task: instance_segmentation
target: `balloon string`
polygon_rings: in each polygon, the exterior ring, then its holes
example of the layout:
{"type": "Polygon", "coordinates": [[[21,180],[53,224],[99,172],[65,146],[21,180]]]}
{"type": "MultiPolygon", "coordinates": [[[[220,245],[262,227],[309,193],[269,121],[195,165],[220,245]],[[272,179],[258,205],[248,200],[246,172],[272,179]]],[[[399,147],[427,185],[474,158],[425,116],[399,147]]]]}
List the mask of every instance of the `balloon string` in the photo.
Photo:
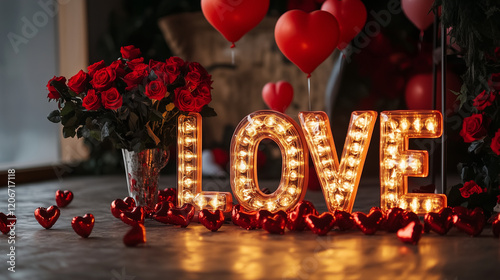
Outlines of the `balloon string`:
{"type": "Polygon", "coordinates": [[[234,48],[231,48],[231,52],[232,64],[234,67],[235,63],[235,55],[234,48]]]}
{"type": "Polygon", "coordinates": [[[424,32],[425,31],[421,30],[419,35],[418,50],[420,53],[422,49],[422,45],[424,36],[424,32]]]}
{"type": "Polygon", "coordinates": [[[307,78],[308,90],[308,99],[309,111],[311,111],[311,106],[312,108],[311,103],[311,74],[308,74],[307,78]]]}

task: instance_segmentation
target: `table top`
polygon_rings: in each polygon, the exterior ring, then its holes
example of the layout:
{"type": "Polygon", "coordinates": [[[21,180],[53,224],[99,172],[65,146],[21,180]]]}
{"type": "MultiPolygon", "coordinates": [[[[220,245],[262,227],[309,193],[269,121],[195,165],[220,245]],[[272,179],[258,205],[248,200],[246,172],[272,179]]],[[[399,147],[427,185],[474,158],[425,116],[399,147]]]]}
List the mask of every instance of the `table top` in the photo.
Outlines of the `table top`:
{"type": "MultiPolygon", "coordinates": [[[[7,257],[10,247],[7,234],[0,236],[0,279],[213,279],[429,279],[497,279],[500,274],[500,240],[493,237],[490,226],[478,237],[473,238],[453,228],[446,237],[433,233],[425,234],[417,245],[408,245],[401,242],[394,233],[378,232],[372,236],[367,236],[358,231],[342,232],[334,230],[326,236],[317,236],[309,231],[301,232],[286,231],[285,235],[272,235],[262,230],[245,230],[226,222],[218,232],[209,232],[202,224],[192,223],[186,228],[162,224],[152,220],[146,220],[147,242],[144,246],[130,248],[124,245],[121,238],[131,228],[111,215],[110,204],[114,199],[127,197],[126,176],[107,176],[103,177],[79,177],[20,186],[16,186],[16,208],[15,213],[18,218],[15,234],[15,273],[8,271],[7,257]],[[49,231],[41,227],[32,214],[37,207],[46,207],[55,204],[55,193],[56,189],[71,190],[75,195],[70,205],[61,209],[60,218],[49,231]],[[91,212],[95,217],[95,225],[92,234],[86,239],[80,237],[72,230],[71,221],[74,216],[81,216],[91,212]]],[[[361,183],[353,211],[368,211],[370,207],[379,205],[379,182],[361,183]]],[[[307,191],[306,199],[312,201],[321,212],[326,210],[322,191],[307,191]]],[[[230,188],[227,180],[205,180],[204,184],[214,190],[226,191],[230,188]]],[[[161,187],[175,187],[175,176],[163,176],[161,180],[161,187]]],[[[0,188],[1,212],[6,212],[7,188],[0,188]]],[[[260,182],[263,187],[267,182],[260,182]]]]}

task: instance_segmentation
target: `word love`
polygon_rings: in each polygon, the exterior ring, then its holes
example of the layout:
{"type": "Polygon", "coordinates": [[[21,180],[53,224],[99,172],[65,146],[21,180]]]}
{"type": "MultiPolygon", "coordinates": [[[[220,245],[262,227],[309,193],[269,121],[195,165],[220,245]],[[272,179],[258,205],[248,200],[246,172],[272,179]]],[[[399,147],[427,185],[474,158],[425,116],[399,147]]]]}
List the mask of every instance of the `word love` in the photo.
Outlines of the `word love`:
{"type": "MultiPolygon", "coordinates": [[[[329,211],[333,213],[336,210],[351,212],[353,207],[367,152],[377,117],[377,113],[373,111],[356,111],[352,113],[340,161],[337,155],[328,117],[324,112],[303,112],[299,113],[300,125],[286,115],[275,111],[257,111],[248,115],[239,123],[232,138],[230,150],[230,183],[235,197],[241,206],[248,210],[256,211],[264,209],[273,212],[292,209],[297,203],[303,200],[307,188],[308,176],[309,152],[317,172],[329,211]],[[259,144],[263,139],[272,139],[281,149],[282,160],[281,180],[275,193],[265,194],[260,190],[257,178],[257,152],[259,144]]],[[[407,177],[426,177],[428,173],[428,152],[420,150],[409,150],[409,138],[436,138],[442,135],[442,117],[439,111],[387,111],[381,113],[380,162],[381,208],[385,210],[395,207],[421,214],[437,212],[446,207],[446,196],[438,194],[407,194],[407,177]]],[[[193,204],[199,209],[220,210],[226,212],[231,211],[232,195],[227,192],[202,192],[201,176],[201,116],[195,113],[178,117],[178,206],[185,204],[193,204]]]]}

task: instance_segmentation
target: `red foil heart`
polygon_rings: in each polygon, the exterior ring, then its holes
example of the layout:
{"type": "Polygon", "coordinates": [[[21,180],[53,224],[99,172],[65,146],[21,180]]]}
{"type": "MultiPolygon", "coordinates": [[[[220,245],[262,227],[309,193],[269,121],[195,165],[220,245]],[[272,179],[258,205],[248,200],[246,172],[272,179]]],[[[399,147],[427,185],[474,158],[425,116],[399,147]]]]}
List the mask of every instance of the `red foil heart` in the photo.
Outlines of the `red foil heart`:
{"type": "Polygon", "coordinates": [[[241,209],[241,205],[239,204],[234,204],[231,213],[231,219],[234,225],[240,226],[237,224],[237,220],[236,217],[239,212],[241,209]]]}
{"type": "Polygon", "coordinates": [[[354,220],[352,216],[349,212],[338,210],[336,210],[334,215],[335,217],[335,226],[336,226],[342,231],[349,230],[355,228],[356,225],[354,220]]]}
{"type": "Polygon", "coordinates": [[[4,234],[8,234],[14,226],[16,222],[16,216],[11,214],[7,215],[3,214],[5,213],[0,212],[0,231],[4,234]]]}
{"type": "Polygon", "coordinates": [[[139,223],[144,225],[145,215],[145,211],[143,207],[141,206],[136,206],[132,211],[128,212],[122,212],[120,215],[120,219],[125,223],[129,225],[134,226],[139,223]]]}
{"type": "Polygon", "coordinates": [[[366,235],[373,235],[379,228],[384,219],[384,215],[382,211],[377,207],[373,207],[367,216],[365,213],[359,212],[355,212],[353,215],[354,220],[359,229],[366,235]]]}
{"type": "Polygon", "coordinates": [[[174,188],[166,188],[163,190],[159,190],[158,193],[158,197],[157,202],[160,203],[164,201],[171,201],[175,206],[177,203],[177,190],[174,188]]]}
{"type": "Polygon", "coordinates": [[[43,227],[47,229],[49,229],[55,224],[58,219],[60,215],[60,210],[57,206],[53,205],[48,208],[40,207],[39,207],[35,210],[34,215],[39,224],[43,227]]]}
{"type": "Polygon", "coordinates": [[[73,218],[71,224],[74,231],[79,235],[84,238],[87,238],[91,233],[94,226],[95,219],[93,215],[89,213],[88,213],[82,217],[78,216],[73,218]]]}
{"type": "Polygon", "coordinates": [[[465,207],[461,206],[456,206],[452,208],[453,215],[465,215],[469,214],[470,210],[465,207]]]}
{"type": "Polygon", "coordinates": [[[139,244],[146,243],[146,232],[145,228],[143,224],[137,223],[139,224],[134,225],[124,236],[123,238],[123,242],[126,246],[133,247],[138,245],[139,244]]]}
{"type": "Polygon", "coordinates": [[[479,236],[483,229],[486,223],[485,217],[482,208],[476,208],[471,211],[466,211],[469,213],[463,214],[453,214],[453,220],[454,226],[460,230],[474,237],[479,236]]]}
{"type": "Polygon", "coordinates": [[[425,228],[433,231],[441,235],[446,235],[453,226],[453,210],[449,207],[447,207],[436,213],[434,212],[427,213],[424,218],[425,228]]]}
{"type": "Polygon", "coordinates": [[[259,210],[256,215],[257,223],[258,223],[257,227],[262,229],[262,225],[265,218],[272,217],[275,215],[278,215],[282,217],[285,221],[286,223],[287,219],[287,213],[281,210],[273,213],[267,210],[259,210]]]}
{"type": "Polygon", "coordinates": [[[416,213],[409,211],[404,211],[404,213],[402,215],[402,227],[406,227],[407,225],[413,221],[417,223],[420,223],[420,219],[418,215],[416,213]]]}
{"type": "Polygon", "coordinates": [[[497,213],[496,218],[492,223],[492,231],[494,236],[498,238],[499,236],[500,238],[500,214],[498,214],[497,213]]]}
{"type": "Polygon", "coordinates": [[[304,230],[307,226],[305,222],[305,217],[310,214],[319,215],[313,204],[309,201],[303,200],[296,205],[288,214],[287,228],[292,231],[300,231],[304,230]]]}
{"type": "Polygon", "coordinates": [[[168,212],[170,209],[175,207],[172,201],[163,201],[163,202],[157,203],[154,210],[155,212],[152,217],[153,219],[162,223],[168,224],[169,223],[168,212]]]}
{"type": "Polygon", "coordinates": [[[55,196],[56,203],[58,207],[62,208],[67,206],[73,199],[73,194],[71,191],[67,190],[63,191],[61,190],[57,190],[55,196]]]}
{"type": "Polygon", "coordinates": [[[189,204],[184,204],[183,206],[179,208],[175,207],[170,207],[167,214],[167,221],[169,224],[178,225],[184,228],[187,227],[193,218],[195,213],[195,208],[193,205],[189,204]]]}
{"type": "Polygon", "coordinates": [[[405,243],[416,244],[417,244],[421,237],[422,236],[423,228],[422,224],[419,222],[412,221],[405,227],[397,231],[397,235],[400,240],[405,243]]]}
{"type": "Polygon", "coordinates": [[[282,235],[285,233],[285,229],[287,221],[286,214],[284,217],[282,214],[278,213],[277,214],[269,216],[264,217],[262,221],[262,228],[268,232],[272,234],[278,234],[282,235]]]}
{"type": "Polygon", "coordinates": [[[117,218],[120,219],[120,214],[124,212],[129,212],[133,210],[136,206],[135,200],[131,197],[127,197],[123,200],[121,199],[117,199],[112,202],[110,207],[112,215],[117,218]]]}
{"type": "Polygon", "coordinates": [[[386,217],[383,222],[383,228],[389,232],[397,232],[399,229],[403,228],[404,219],[403,214],[406,212],[402,209],[397,207],[396,207],[389,209],[386,213],[386,217]]]}
{"type": "Polygon", "coordinates": [[[309,229],[314,233],[318,235],[325,235],[331,230],[335,223],[335,217],[329,212],[325,212],[320,215],[316,215],[312,214],[307,215],[305,219],[305,222],[309,229]]]}
{"type": "Polygon", "coordinates": [[[236,224],[245,229],[248,230],[256,229],[258,226],[257,216],[257,212],[254,211],[250,212],[245,212],[241,210],[236,214],[236,216],[235,220],[236,224]]]}
{"type": "Polygon", "coordinates": [[[224,215],[222,211],[218,210],[214,212],[211,211],[207,209],[204,209],[199,212],[198,217],[200,223],[213,232],[217,231],[223,224],[225,219],[224,220],[224,215]]]}

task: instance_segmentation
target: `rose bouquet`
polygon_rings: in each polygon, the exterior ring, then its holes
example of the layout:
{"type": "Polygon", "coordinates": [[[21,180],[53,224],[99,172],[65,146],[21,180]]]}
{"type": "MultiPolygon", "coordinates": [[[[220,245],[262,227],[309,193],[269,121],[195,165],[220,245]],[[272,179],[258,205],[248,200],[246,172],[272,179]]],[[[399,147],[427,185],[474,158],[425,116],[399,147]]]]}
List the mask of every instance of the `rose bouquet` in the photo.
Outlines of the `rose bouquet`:
{"type": "Polygon", "coordinates": [[[86,72],[82,70],[68,80],[61,76],[52,78],[47,85],[49,100],[57,101],[58,109],[51,112],[48,117],[50,121],[63,124],[63,137],[83,137],[93,140],[102,141],[107,138],[111,140],[115,147],[138,152],[146,149],[159,148],[167,150],[169,146],[175,143],[177,115],[197,112],[206,117],[215,115],[215,111],[207,105],[211,102],[212,77],[198,62],[187,62],[178,57],[170,57],[165,62],[150,60],[146,65],[139,49],[132,46],[121,47],[121,57],[109,65],[102,61],[90,65],[86,72]]]}

